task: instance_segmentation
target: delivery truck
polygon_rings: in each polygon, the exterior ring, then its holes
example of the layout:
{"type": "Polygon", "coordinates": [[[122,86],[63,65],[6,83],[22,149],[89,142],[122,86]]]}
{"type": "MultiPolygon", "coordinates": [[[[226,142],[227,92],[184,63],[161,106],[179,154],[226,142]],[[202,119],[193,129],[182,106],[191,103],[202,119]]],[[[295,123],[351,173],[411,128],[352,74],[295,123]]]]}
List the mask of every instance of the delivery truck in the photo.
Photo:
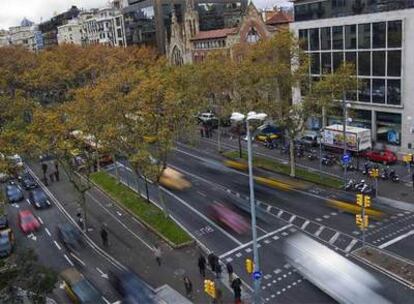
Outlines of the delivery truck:
{"type": "MultiPolygon", "coordinates": [[[[357,152],[366,150],[372,148],[371,134],[371,130],[369,129],[350,126],[346,126],[346,134],[347,150],[357,152]]],[[[334,124],[325,128],[323,132],[323,144],[328,147],[343,149],[344,146],[343,125],[339,124],[334,124]]]]}

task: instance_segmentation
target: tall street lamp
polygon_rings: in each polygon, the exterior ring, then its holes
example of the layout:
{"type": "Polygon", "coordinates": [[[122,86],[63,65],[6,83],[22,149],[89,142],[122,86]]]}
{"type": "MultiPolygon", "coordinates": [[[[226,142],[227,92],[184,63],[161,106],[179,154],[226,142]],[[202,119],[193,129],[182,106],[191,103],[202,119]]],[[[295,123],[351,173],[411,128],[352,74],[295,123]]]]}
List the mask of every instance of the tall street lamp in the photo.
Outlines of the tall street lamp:
{"type": "MultiPolygon", "coordinates": [[[[253,253],[254,269],[254,273],[258,274],[260,270],[259,264],[259,260],[257,242],[256,214],[256,206],[254,192],[253,168],[252,151],[252,138],[251,133],[250,126],[249,122],[254,120],[258,121],[262,121],[266,119],[267,114],[263,113],[250,112],[246,115],[236,112],[231,115],[231,120],[238,122],[246,121],[246,125],[248,142],[248,166],[249,180],[250,196],[251,218],[252,233],[253,243],[253,253]]],[[[254,277],[254,303],[259,303],[259,295],[261,279],[259,274],[259,277],[254,277]]]]}
{"type": "MultiPolygon", "coordinates": [[[[343,156],[347,155],[347,142],[346,131],[348,120],[348,110],[351,106],[351,104],[346,102],[346,96],[344,91],[343,96],[343,104],[342,102],[343,108],[344,119],[343,124],[343,146],[344,150],[343,152],[343,156]]],[[[344,176],[345,186],[347,183],[347,170],[348,164],[346,163],[344,163],[344,176]]]]}

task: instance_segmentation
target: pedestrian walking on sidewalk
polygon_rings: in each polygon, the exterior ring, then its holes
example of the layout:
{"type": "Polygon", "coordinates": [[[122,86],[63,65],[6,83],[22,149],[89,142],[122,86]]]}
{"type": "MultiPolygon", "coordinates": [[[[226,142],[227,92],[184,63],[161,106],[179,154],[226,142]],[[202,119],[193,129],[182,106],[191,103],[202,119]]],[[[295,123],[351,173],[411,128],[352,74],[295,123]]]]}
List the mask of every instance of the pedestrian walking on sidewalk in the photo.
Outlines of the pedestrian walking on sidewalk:
{"type": "Polygon", "coordinates": [[[52,171],[49,175],[50,182],[53,182],[54,180],[55,173],[53,172],[52,171]]]}
{"type": "Polygon", "coordinates": [[[204,136],[204,128],[202,127],[200,127],[200,133],[202,139],[204,136]]]}
{"type": "Polygon", "coordinates": [[[198,265],[200,273],[204,278],[205,276],[206,260],[204,256],[201,253],[198,259],[198,265]]]}
{"type": "Polygon", "coordinates": [[[221,264],[218,261],[215,267],[216,277],[218,279],[220,279],[221,278],[222,268],[221,264]]]}
{"type": "Polygon", "coordinates": [[[241,303],[241,286],[242,284],[240,278],[235,278],[232,283],[231,286],[233,290],[234,294],[235,304],[237,304],[241,303]]]}
{"type": "Polygon", "coordinates": [[[228,274],[229,284],[230,282],[230,285],[233,280],[233,274],[234,272],[233,267],[229,261],[226,265],[227,270],[228,274]]]}
{"type": "Polygon", "coordinates": [[[60,178],[59,173],[59,166],[57,161],[54,162],[55,168],[55,180],[58,181],[59,181],[60,178]]]}
{"type": "Polygon", "coordinates": [[[102,243],[104,247],[108,247],[108,233],[105,228],[106,227],[102,226],[101,229],[100,233],[102,241],[102,243]]]}
{"type": "Polygon", "coordinates": [[[215,272],[215,261],[216,261],[214,253],[210,253],[208,256],[208,262],[212,271],[215,272]]]}
{"type": "Polygon", "coordinates": [[[161,267],[161,260],[162,254],[161,249],[157,243],[154,248],[154,254],[156,261],[159,267],[160,265],[161,267]]]}
{"type": "Polygon", "coordinates": [[[186,293],[186,297],[188,298],[192,298],[192,294],[193,288],[191,280],[186,276],[184,278],[184,284],[186,293]]]}

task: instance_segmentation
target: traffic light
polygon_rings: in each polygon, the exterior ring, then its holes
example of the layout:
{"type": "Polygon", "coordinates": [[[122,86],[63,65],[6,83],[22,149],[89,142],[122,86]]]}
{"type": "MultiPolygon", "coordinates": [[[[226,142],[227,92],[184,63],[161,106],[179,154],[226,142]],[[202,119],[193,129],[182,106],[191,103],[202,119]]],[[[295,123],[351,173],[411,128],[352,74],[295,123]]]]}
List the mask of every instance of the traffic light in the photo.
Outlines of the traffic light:
{"type": "Polygon", "coordinates": [[[412,162],[413,158],[413,155],[411,154],[407,154],[403,156],[403,158],[404,162],[408,163],[412,162]]]}
{"type": "Polygon", "coordinates": [[[357,194],[356,197],[357,201],[356,199],[356,203],[360,206],[362,206],[364,201],[364,197],[363,194],[357,194]]]}
{"type": "Polygon", "coordinates": [[[209,295],[214,298],[216,297],[216,291],[215,282],[211,280],[206,280],[208,279],[204,280],[204,291],[209,295]]]}
{"type": "Polygon", "coordinates": [[[247,258],[245,262],[245,265],[247,273],[250,274],[253,272],[254,266],[253,261],[251,259],[247,258]]]}
{"type": "Polygon", "coordinates": [[[356,224],[361,228],[359,229],[363,229],[367,227],[368,227],[368,222],[369,224],[368,217],[366,214],[364,217],[364,219],[361,214],[356,214],[356,224]]]}
{"type": "Polygon", "coordinates": [[[369,171],[370,177],[374,178],[378,178],[379,176],[379,169],[375,169],[377,168],[373,169],[372,169],[369,171]]]}
{"type": "Polygon", "coordinates": [[[364,206],[368,208],[371,206],[371,197],[369,196],[364,196],[364,206]]]}

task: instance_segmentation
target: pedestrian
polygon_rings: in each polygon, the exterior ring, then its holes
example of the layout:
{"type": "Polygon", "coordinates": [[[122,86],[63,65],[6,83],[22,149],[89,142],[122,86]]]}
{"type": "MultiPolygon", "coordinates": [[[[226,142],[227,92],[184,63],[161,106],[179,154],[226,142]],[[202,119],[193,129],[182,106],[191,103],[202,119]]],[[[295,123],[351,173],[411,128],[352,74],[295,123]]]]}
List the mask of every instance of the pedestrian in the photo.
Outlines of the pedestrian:
{"type": "Polygon", "coordinates": [[[187,298],[192,298],[192,292],[193,288],[191,280],[186,276],[184,278],[184,284],[187,298]]]}
{"type": "Polygon", "coordinates": [[[54,180],[55,173],[54,172],[50,172],[49,176],[50,182],[53,182],[54,180]]]}
{"type": "Polygon", "coordinates": [[[161,267],[161,260],[162,254],[161,249],[157,243],[154,248],[154,254],[156,261],[159,267],[160,265],[161,267]]]}
{"type": "Polygon", "coordinates": [[[208,256],[208,262],[212,271],[215,272],[215,257],[214,253],[210,253],[208,256]]]}
{"type": "Polygon", "coordinates": [[[218,279],[222,278],[221,277],[222,267],[220,263],[218,262],[215,267],[216,277],[218,279]]]}
{"type": "Polygon", "coordinates": [[[233,267],[229,261],[226,265],[227,270],[228,274],[229,283],[231,283],[233,280],[233,274],[234,272],[233,267]]]}
{"type": "Polygon", "coordinates": [[[106,227],[102,226],[101,229],[100,233],[102,241],[104,247],[107,247],[108,245],[108,233],[105,228],[106,227]]]}
{"type": "Polygon", "coordinates": [[[237,304],[241,303],[241,282],[240,278],[235,278],[232,283],[231,286],[233,290],[234,294],[235,304],[237,304]]]}
{"type": "Polygon", "coordinates": [[[54,162],[55,168],[55,180],[58,181],[59,181],[60,177],[59,176],[59,166],[57,161],[54,162]]]}
{"type": "Polygon", "coordinates": [[[204,132],[203,127],[200,127],[200,134],[203,139],[204,136],[204,132]]]}
{"type": "Polygon", "coordinates": [[[206,260],[204,256],[201,253],[198,259],[198,265],[200,273],[204,278],[205,276],[206,260]]]}
{"type": "Polygon", "coordinates": [[[43,175],[44,184],[47,186],[48,186],[48,180],[46,175],[48,167],[46,163],[44,162],[41,163],[41,164],[43,175]]]}

